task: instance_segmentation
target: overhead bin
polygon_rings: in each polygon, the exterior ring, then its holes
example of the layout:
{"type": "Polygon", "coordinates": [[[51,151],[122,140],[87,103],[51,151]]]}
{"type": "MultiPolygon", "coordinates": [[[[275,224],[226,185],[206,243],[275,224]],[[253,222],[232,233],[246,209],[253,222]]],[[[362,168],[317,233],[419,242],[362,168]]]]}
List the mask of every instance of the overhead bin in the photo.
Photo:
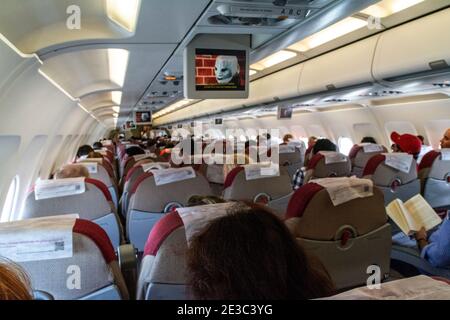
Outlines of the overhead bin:
{"type": "Polygon", "coordinates": [[[299,83],[299,95],[311,94],[331,90],[343,88],[366,83],[370,83],[374,81],[371,72],[373,57],[379,35],[376,35],[362,41],[349,45],[337,50],[323,55],[306,62],[303,68],[299,83]]]}
{"type": "Polygon", "coordinates": [[[303,68],[303,64],[299,64],[259,79],[251,83],[250,90],[250,95],[244,105],[254,105],[262,103],[274,102],[275,101],[295,97],[299,95],[298,87],[301,73],[303,68]]]}
{"type": "Polygon", "coordinates": [[[442,72],[450,72],[450,36],[447,34],[450,29],[450,9],[446,9],[431,15],[387,31],[381,34],[377,47],[374,60],[373,71],[374,77],[380,81],[396,82],[442,72]]]}

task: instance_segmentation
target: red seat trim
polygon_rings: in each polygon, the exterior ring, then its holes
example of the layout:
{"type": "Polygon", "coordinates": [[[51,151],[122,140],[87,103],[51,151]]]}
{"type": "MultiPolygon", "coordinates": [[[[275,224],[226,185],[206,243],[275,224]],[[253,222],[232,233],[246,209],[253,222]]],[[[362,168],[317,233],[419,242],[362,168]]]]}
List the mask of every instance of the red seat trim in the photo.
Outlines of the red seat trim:
{"type": "Polygon", "coordinates": [[[130,195],[134,194],[137,190],[139,186],[142,182],[148,178],[153,176],[154,175],[150,172],[146,173],[145,173],[139,176],[133,185],[130,191],[130,195]]]}
{"type": "Polygon", "coordinates": [[[231,186],[234,180],[239,173],[244,170],[244,167],[240,166],[233,169],[233,170],[229,172],[225,180],[224,185],[224,189],[225,189],[231,186]]]}
{"type": "Polygon", "coordinates": [[[422,160],[419,165],[419,170],[432,167],[433,164],[437,157],[438,158],[441,154],[442,153],[433,150],[424,155],[424,156],[422,159],[422,160]]]}
{"type": "Polygon", "coordinates": [[[178,228],[183,226],[183,222],[178,213],[176,211],[168,214],[158,221],[152,229],[150,233],[144,249],[144,256],[151,255],[155,257],[159,249],[162,244],[172,232],[178,228]]]}
{"type": "Polygon", "coordinates": [[[310,201],[315,194],[324,189],[323,187],[315,183],[308,183],[299,188],[290,199],[287,209],[285,219],[286,220],[296,217],[302,217],[305,210],[310,201]]]}
{"type": "Polygon", "coordinates": [[[362,147],[358,145],[354,145],[350,151],[349,156],[350,159],[354,159],[358,153],[362,148],[362,147]]]}
{"type": "Polygon", "coordinates": [[[315,168],[320,161],[325,158],[323,154],[317,153],[311,158],[308,164],[308,169],[306,170],[310,170],[315,169],[315,168]]]}
{"type": "Polygon", "coordinates": [[[95,242],[97,246],[100,250],[107,264],[117,260],[116,254],[109,238],[106,232],[97,224],[87,220],[77,219],[73,228],[73,232],[84,235],[88,237],[95,242]]]}
{"type": "Polygon", "coordinates": [[[363,171],[363,177],[369,175],[373,175],[375,172],[378,166],[385,161],[386,157],[382,154],[377,154],[369,159],[363,171]]]}
{"type": "Polygon", "coordinates": [[[134,172],[135,172],[139,169],[143,170],[141,166],[135,166],[131,168],[128,172],[125,179],[125,182],[129,181],[134,172]]]}
{"type": "Polygon", "coordinates": [[[90,178],[86,178],[85,181],[85,183],[87,183],[91,184],[95,186],[102,191],[107,201],[111,202],[112,201],[112,197],[106,185],[102,182],[98,180],[90,178]]]}

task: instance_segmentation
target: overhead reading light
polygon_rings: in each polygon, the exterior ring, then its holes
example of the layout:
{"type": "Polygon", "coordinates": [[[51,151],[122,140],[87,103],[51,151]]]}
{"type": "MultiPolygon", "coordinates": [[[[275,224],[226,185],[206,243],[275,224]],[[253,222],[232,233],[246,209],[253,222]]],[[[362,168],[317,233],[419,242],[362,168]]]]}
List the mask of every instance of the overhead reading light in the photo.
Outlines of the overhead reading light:
{"type": "Polygon", "coordinates": [[[250,69],[249,74],[251,76],[255,75],[257,72],[258,71],[254,70],[250,69]]]}
{"type": "Polygon", "coordinates": [[[251,68],[260,71],[273,66],[289,59],[293,58],[298,55],[297,54],[297,53],[290,51],[285,50],[281,50],[263,59],[256,63],[251,65],[251,68]]]}
{"type": "Polygon", "coordinates": [[[122,92],[120,91],[113,91],[112,93],[111,91],[111,96],[113,103],[117,105],[121,105],[122,99],[122,92]]]}
{"type": "Polygon", "coordinates": [[[108,18],[129,32],[134,32],[136,27],[139,11],[141,0],[107,0],[106,7],[107,5],[107,12],[108,18]]]}
{"type": "Polygon", "coordinates": [[[358,18],[348,17],[322,30],[315,34],[288,47],[288,49],[300,52],[305,52],[344,35],[361,28],[367,26],[367,21],[358,18]]]}
{"type": "Polygon", "coordinates": [[[425,0],[383,0],[376,4],[371,6],[361,11],[361,13],[376,17],[383,18],[404,10],[415,5],[424,1],[425,0]]]}
{"type": "Polygon", "coordinates": [[[123,87],[128,66],[129,56],[129,51],[122,49],[108,49],[109,73],[111,81],[121,87],[123,87]]]}

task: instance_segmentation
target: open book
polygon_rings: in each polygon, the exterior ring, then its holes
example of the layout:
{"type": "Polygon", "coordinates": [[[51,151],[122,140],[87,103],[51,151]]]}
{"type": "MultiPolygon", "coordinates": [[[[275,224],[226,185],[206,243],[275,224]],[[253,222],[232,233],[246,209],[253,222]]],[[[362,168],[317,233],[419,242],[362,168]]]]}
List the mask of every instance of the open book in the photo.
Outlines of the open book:
{"type": "Polygon", "coordinates": [[[404,203],[402,200],[398,199],[393,200],[386,208],[387,214],[398,226],[406,235],[411,235],[420,230],[423,226],[428,231],[441,223],[441,219],[432,208],[420,194],[418,194],[404,203]]]}

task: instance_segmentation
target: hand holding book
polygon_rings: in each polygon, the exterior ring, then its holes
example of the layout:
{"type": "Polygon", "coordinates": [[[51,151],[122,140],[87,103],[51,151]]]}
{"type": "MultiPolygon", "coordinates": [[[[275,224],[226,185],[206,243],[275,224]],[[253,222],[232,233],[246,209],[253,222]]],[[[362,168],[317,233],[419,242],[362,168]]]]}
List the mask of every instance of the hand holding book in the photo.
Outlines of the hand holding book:
{"type": "Polygon", "coordinates": [[[421,230],[422,228],[426,231],[432,229],[441,223],[441,219],[432,208],[420,194],[418,194],[404,203],[399,199],[393,200],[386,208],[387,214],[398,226],[406,235],[411,235],[421,230]]]}

